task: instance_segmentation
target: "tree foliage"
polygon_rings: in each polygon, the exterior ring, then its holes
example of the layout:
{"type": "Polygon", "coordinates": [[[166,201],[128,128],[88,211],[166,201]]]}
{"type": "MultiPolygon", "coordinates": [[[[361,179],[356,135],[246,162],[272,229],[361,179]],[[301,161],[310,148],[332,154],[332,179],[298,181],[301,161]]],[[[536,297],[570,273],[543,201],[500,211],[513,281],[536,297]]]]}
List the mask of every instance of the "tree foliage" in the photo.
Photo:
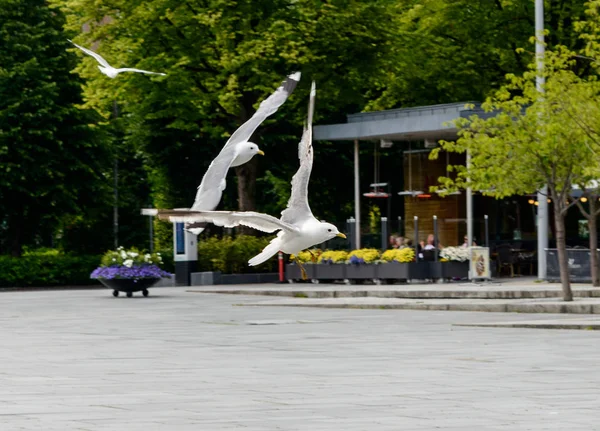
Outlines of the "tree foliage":
{"type": "MultiPolygon", "coordinates": [[[[522,74],[533,57],[532,51],[518,51],[528,45],[527,41],[534,33],[534,2],[506,0],[482,1],[460,0],[412,0],[398,3],[399,12],[393,16],[397,41],[392,48],[391,54],[386,57],[385,78],[381,79],[368,105],[369,111],[396,107],[483,100],[492,91],[503,85],[505,74],[522,74]]],[[[584,17],[584,7],[582,2],[577,0],[568,0],[559,2],[546,2],[545,16],[546,26],[552,29],[548,41],[551,46],[559,44],[575,49],[582,45],[572,27],[573,22],[584,17]]]]}
{"type": "MultiPolygon", "coordinates": [[[[536,88],[536,63],[531,63],[529,71],[520,76],[509,74],[507,83],[486,100],[482,107],[489,116],[474,116],[456,122],[459,128],[459,139],[454,142],[443,142],[441,148],[448,151],[469,153],[471,158],[470,166],[452,166],[455,178],[445,177],[439,179],[442,187],[450,189],[470,187],[487,195],[498,198],[533,193],[547,185],[554,213],[562,285],[565,300],[572,300],[567,265],[564,220],[567,211],[576,201],[570,198],[574,184],[588,183],[590,179],[599,175],[598,151],[589,135],[577,124],[578,103],[595,82],[595,78],[581,78],[574,71],[575,55],[564,47],[559,47],[554,51],[548,51],[544,59],[544,68],[541,74],[546,79],[541,92],[536,88]]],[[[594,99],[600,101],[600,92],[596,92],[594,99]]],[[[439,151],[434,151],[431,157],[436,157],[439,151]]]]}
{"type": "Polygon", "coordinates": [[[93,111],[79,108],[81,101],[81,80],[70,72],[74,66],[75,57],[66,51],[68,44],[63,33],[64,18],[60,11],[50,9],[43,0],[0,0],[0,114],[0,218],[6,226],[2,246],[16,256],[21,254],[23,244],[44,236],[51,236],[64,218],[99,204],[104,197],[103,164],[105,152],[98,129],[94,123],[98,119],[93,111]]]}
{"type": "MultiPolygon", "coordinates": [[[[139,67],[169,73],[166,77],[122,75],[113,81],[98,73],[93,59],[85,57],[77,71],[89,80],[85,90],[87,103],[108,114],[110,102],[117,98],[126,119],[126,142],[144,149],[155,204],[162,206],[189,206],[205,170],[233,131],[249,118],[263,98],[270,94],[287,74],[299,69],[304,77],[296,91],[281,109],[258,129],[254,139],[267,153],[267,159],[256,159],[236,169],[238,185],[237,204],[235,183],[230,178],[222,204],[228,208],[255,209],[255,180],[263,177],[261,184],[267,186],[256,198],[260,207],[270,206],[272,193],[278,193],[279,182],[270,181],[278,177],[288,182],[297,168],[296,148],[300,137],[310,80],[316,80],[319,88],[317,118],[335,120],[342,113],[360,111],[368,101],[368,90],[393,42],[390,17],[395,2],[389,0],[336,2],[272,0],[257,1],[193,0],[182,2],[171,0],[134,1],[128,0],[105,1],[63,0],[57,2],[68,13],[70,30],[86,29],[75,41],[93,47],[115,66],[139,67]]],[[[341,206],[352,197],[349,193],[336,194],[318,180],[320,172],[327,171],[333,159],[349,166],[349,162],[337,149],[324,145],[316,149],[314,179],[311,188],[327,205],[314,204],[316,212],[323,210],[320,216],[332,216],[330,197],[341,206]]]]}

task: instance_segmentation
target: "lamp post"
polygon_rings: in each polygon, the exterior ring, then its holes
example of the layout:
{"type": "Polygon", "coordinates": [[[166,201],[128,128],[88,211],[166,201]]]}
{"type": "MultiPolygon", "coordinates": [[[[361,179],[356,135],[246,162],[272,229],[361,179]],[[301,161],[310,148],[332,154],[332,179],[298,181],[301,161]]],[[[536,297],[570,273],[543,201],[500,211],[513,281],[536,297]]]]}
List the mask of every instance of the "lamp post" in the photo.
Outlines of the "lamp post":
{"type": "MultiPolygon", "coordinates": [[[[537,194],[538,208],[537,225],[538,253],[538,279],[542,280],[546,278],[546,271],[547,265],[545,251],[548,246],[548,205],[547,201],[548,189],[546,184],[537,194]]],[[[543,92],[543,87],[545,80],[543,74],[543,61],[545,49],[544,44],[544,0],[535,0],[535,22],[537,67],[536,88],[538,92],[543,92]]]]}
{"type": "MultiPolygon", "coordinates": [[[[149,217],[149,249],[150,253],[153,253],[153,217],[151,214],[149,217]]],[[[152,204],[149,204],[147,207],[151,209],[152,208],[153,208],[152,204]]]]}
{"type": "MultiPolygon", "coordinates": [[[[119,152],[115,151],[113,169],[113,175],[114,179],[113,186],[114,191],[113,214],[113,228],[114,248],[117,249],[119,244],[118,237],[119,226],[118,195],[118,153],[119,152]]],[[[113,100],[113,117],[115,121],[118,117],[118,106],[116,100],[113,100]]]]}

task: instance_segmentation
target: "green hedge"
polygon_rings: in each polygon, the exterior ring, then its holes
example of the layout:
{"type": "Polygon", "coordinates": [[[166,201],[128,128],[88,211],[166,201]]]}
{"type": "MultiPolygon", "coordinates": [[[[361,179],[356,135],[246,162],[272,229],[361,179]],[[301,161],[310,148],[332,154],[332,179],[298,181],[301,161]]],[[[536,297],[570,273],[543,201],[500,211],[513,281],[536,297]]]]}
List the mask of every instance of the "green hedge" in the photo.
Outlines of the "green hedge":
{"type": "Polygon", "coordinates": [[[22,257],[0,256],[0,287],[58,286],[63,285],[83,285],[96,284],[97,280],[90,279],[90,274],[99,264],[101,256],[89,255],[78,255],[63,254],[55,250],[54,252],[26,253],[22,257]]]}
{"type": "Polygon", "coordinates": [[[277,272],[277,256],[262,264],[255,267],[248,266],[248,260],[262,251],[262,250],[270,241],[272,237],[257,237],[244,235],[240,235],[235,238],[229,237],[224,237],[221,239],[214,237],[199,240],[198,249],[198,271],[220,271],[225,274],[254,273],[277,272]]]}
{"type": "MultiPolygon", "coordinates": [[[[0,287],[23,287],[81,285],[98,284],[97,280],[90,279],[91,272],[100,264],[101,256],[91,255],[76,255],[65,253],[55,249],[35,249],[24,253],[22,257],[0,256],[0,287]]],[[[239,235],[235,238],[227,237],[220,239],[216,237],[200,240],[198,247],[199,271],[220,271],[227,274],[244,273],[277,272],[277,258],[275,257],[263,264],[256,267],[249,267],[247,261],[260,252],[269,242],[271,238],[239,235]]],[[[164,263],[162,268],[172,273],[174,269],[172,250],[160,250],[164,263]]]]}

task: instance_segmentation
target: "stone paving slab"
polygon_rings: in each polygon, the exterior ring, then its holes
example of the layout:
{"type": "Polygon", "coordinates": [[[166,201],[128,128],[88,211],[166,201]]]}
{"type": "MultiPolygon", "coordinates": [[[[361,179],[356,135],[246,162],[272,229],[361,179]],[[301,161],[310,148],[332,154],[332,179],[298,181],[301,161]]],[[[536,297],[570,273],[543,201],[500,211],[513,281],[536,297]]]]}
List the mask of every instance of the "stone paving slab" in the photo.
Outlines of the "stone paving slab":
{"type": "MultiPolygon", "coordinates": [[[[233,306],[256,303],[257,296],[201,295],[186,292],[186,288],[152,289],[149,297],[113,298],[109,290],[0,292],[0,430],[128,430],[363,431],[427,431],[431,430],[472,431],[556,430],[587,431],[600,429],[598,358],[600,354],[600,332],[540,330],[457,326],[453,324],[531,321],[531,315],[407,310],[398,313],[381,310],[233,306]]],[[[573,316],[547,314],[546,319],[562,320],[573,316]]]]}

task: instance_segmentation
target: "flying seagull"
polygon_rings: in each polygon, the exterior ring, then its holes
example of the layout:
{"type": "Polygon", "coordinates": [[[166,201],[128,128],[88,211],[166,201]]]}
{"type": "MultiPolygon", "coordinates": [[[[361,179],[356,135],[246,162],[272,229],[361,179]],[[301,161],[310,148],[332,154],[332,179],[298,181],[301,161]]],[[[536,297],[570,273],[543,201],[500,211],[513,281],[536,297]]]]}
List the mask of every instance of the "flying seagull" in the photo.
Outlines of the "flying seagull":
{"type": "Polygon", "coordinates": [[[165,76],[167,74],[163,73],[154,72],[133,68],[115,68],[109,65],[105,59],[95,52],[76,44],[70,40],[66,39],[70,42],[85,53],[95,58],[99,63],[98,67],[102,73],[106,75],[111,78],[115,78],[119,73],[126,72],[134,72],[148,74],[165,76]]]}
{"type": "MultiPolygon", "coordinates": [[[[313,81],[310,94],[308,117],[298,149],[300,164],[299,169],[293,177],[291,195],[286,209],[282,211],[280,220],[268,214],[253,212],[180,210],[154,210],[154,214],[161,219],[167,219],[173,222],[208,222],[229,228],[242,225],[266,232],[272,232],[279,231],[276,237],[260,253],[249,260],[249,266],[255,266],[261,264],[280,251],[296,255],[303,250],[336,237],[347,238],[332,224],[317,220],[311,212],[308,201],[308,185],[312,168],[313,158],[312,135],[312,122],[316,92],[315,84],[313,81]]],[[[298,261],[303,277],[306,278],[306,272],[298,261]]]]}
{"type": "MultiPolygon", "coordinates": [[[[218,206],[223,192],[226,187],[226,176],[229,168],[243,165],[249,161],[257,154],[264,155],[264,152],[259,149],[257,144],[249,141],[253,133],[265,119],[276,112],[294,90],[301,77],[301,72],[295,72],[287,77],[274,93],[262,101],[254,115],[234,132],[220,152],[212,162],[205,173],[197,190],[195,200],[191,209],[196,211],[205,210],[213,210],[218,206]]],[[[206,223],[190,223],[185,226],[186,230],[198,235],[205,229],[206,223]]]]}

